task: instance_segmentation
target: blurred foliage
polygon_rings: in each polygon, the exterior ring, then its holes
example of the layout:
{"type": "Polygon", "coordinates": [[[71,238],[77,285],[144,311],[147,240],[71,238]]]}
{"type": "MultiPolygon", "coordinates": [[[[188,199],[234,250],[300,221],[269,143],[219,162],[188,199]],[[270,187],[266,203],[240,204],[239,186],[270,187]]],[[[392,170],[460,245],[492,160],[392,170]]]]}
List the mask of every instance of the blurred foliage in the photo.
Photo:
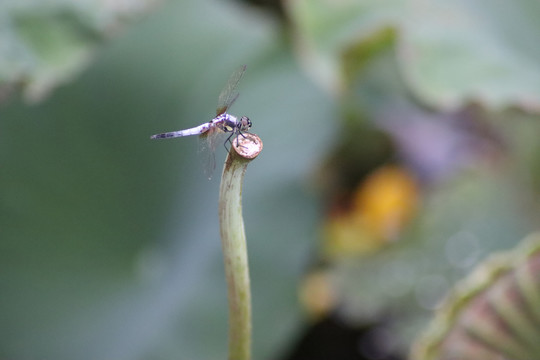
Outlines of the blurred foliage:
{"type": "MultiPolygon", "coordinates": [[[[227,303],[217,220],[218,180],[208,182],[197,160],[197,139],[187,138],[182,141],[149,141],[150,134],[193,126],[213,118],[220,90],[234,68],[249,64],[234,108],[254,119],[254,130],[264,138],[265,150],[249,168],[244,189],[245,222],[250,248],[254,306],[254,357],[267,357],[288,341],[300,321],[295,289],[316,230],[317,199],[302,185],[330,142],[332,103],[299,72],[274,22],[261,13],[229,3],[206,1],[180,1],[163,4],[138,24],[101,49],[93,64],[74,83],[60,87],[45,100],[31,107],[14,96],[0,109],[0,166],[4,175],[0,177],[1,204],[0,283],[3,299],[0,305],[0,358],[111,359],[161,358],[220,359],[227,349],[227,303]],[[281,143],[295,143],[298,132],[314,124],[319,124],[293,156],[281,143]]],[[[222,160],[224,156],[221,146],[217,158],[222,160]]]]}
{"type": "Polygon", "coordinates": [[[88,65],[96,50],[107,39],[120,30],[127,23],[149,10],[158,0],[101,1],[83,0],[63,0],[31,1],[3,0],[0,5],[0,101],[16,88],[21,88],[27,100],[33,102],[43,99],[52,89],[58,85],[69,81],[88,65]]]}
{"type": "MultiPolygon", "coordinates": [[[[491,252],[513,246],[524,235],[538,228],[538,165],[540,125],[538,121],[539,55],[534,43],[540,32],[534,19],[540,12],[538,4],[528,1],[508,3],[475,2],[349,1],[332,2],[308,0],[288,2],[294,23],[294,37],[300,59],[305,69],[339,100],[344,117],[342,140],[327,158],[321,178],[329,215],[324,228],[319,265],[314,266],[313,274],[330,284],[321,285],[324,302],[305,302],[309,312],[338,312],[346,322],[360,325],[388,317],[404,354],[428,315],[455,281],[491,252]],[[388,168],[400,169],[405,175],[381,177],[381,171],[388,168]]],[[[311,286],[302,287],[302,300],[311,297],[306,292],[311,286]]],[[[314,284],[309,275],[305,282],[314,284]]]]}
{"type": "Polygon", "coordinates": [[[384,318],[393,344],[380,343],[379,353],[404,353],[446,291],[491,252],[513,247],[520,238],[537,229],[540,181],[539,103],[540,55],[537,45],[539,5],[531,0],[505,1],[301,0],[286,1],[269,12],[231,1],[165,1],[141,19],[151,1],[76,1],[18,2],[14,0],[0,4],[0,80],[3,106],[0,110],[0,286],[0,358],[109,359],[222,359],[226,345],[226,295],[217,224],[217,176],[209,183],[197,163],[195,139],[149,141],[150,134],[195,126],[212,118],[219,92],[231,71],[242,63],[248,66],[233,113],[250,117],[266,148],[249,167],[244,190],[244,208],[253,286],[254,358],[275,358],[291,345],[300,327],[331,312],[350,324],[373,324],[384,318]],[[117,29],[135,14],[141,20],[120,34],[117,29]],[[21,88],[24,99],[8,94],[21,88]],[[311,317],[303,321],[301,305],[311,317]]]}
{"type": "MultiPolygon", "coordinates": [[[[540,84],[540,73],[537,64],[540,53],[536,45],[537,35],[540,31],[536,16],[540,10],[540,5],[532,0],[521,0],[510,3],[481,0],[471,1],[464,0],[449,2],[442,0],[426,2],[399,0],[369,0],[363,1],[345,0],[338,3],[324,0],[296,0],[287,3],[294,22],[298,41],[302,44],[301,58],[316,77],[329,88],[340,89],[348,79],[340,77],[342,58],[344,51],[361,43],[370,43],[369,38],[386,28],[395,29],[397,41],[394,48],[397,54],[401,75],[411,92],[426,104],[442,110],[452,110],[474,101],[499,109],[509,106],[518,106],[529,111],[538,111],[540,106],[537,90],[540,84]]],[[[366,58],[359,58],[359,63],[365,62],[366,58]]]]}
{"type": "Polygon", "coordinates": [[[442,305],[424,336],[413,346],[412,358],[420,360],[435,359],[474,359],[483,360],[507,358],[516,359],[532,359],[537,356],[539,349],[537,324],[540,312],[539,276],[540,266],[540,234],[533,234],[524,240],[520,246],[510,252],[493,254],[455,287],[442,305]]]}

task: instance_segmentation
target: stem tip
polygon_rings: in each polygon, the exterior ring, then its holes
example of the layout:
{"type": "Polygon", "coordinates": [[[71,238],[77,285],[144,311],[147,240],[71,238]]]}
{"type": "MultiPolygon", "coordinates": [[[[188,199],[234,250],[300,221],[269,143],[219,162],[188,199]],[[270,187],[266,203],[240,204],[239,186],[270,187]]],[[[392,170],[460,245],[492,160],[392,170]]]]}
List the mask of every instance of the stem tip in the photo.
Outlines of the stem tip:
{"type": "Polygon", "coordinates": [[[257,157],[262,150],[263,146],[262,140],[258,136],[250,133],[246,133],[238,136],[233,142],[233,147],[238,155],[244,158],[251,160],[257,157]]]}

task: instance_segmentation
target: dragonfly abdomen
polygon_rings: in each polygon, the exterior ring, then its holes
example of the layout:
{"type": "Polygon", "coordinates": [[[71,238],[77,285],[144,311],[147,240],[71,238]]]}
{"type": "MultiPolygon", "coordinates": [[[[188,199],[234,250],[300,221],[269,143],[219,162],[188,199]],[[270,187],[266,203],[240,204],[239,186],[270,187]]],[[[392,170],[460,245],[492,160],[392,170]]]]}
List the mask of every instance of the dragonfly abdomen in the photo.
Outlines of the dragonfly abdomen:
{"type": "Polygon", "coordinates": [[[188,136],[195,135],[199,135],[204,133],[210,129],[211,125],[210,123],[206,123],[196,127],[188,129],[171,132],[164,133],[153,135],[152,134],[151,139],[156,139],[171,138],[188,136]]]}

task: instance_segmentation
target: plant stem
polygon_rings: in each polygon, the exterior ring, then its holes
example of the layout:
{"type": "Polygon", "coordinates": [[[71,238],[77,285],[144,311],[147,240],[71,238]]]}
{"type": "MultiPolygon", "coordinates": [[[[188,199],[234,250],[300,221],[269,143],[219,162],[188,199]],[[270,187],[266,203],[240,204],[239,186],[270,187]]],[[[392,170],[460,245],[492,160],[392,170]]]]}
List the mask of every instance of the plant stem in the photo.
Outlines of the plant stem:
{"type": "Polygon", "coordinates": [[[221,179],[219,207],[220,230],[224,259],[225,271],[228,290],[229,314],[229,360],[250,360],[251,356],[251,298],[247,249],[242,212],[241,198],[243,179],[248,163],[257,156],[262,149],[262,141],[254,134],[245,134],[245,138],[241,135],[233,141],[233,146],[227,158],[221,179]]]}

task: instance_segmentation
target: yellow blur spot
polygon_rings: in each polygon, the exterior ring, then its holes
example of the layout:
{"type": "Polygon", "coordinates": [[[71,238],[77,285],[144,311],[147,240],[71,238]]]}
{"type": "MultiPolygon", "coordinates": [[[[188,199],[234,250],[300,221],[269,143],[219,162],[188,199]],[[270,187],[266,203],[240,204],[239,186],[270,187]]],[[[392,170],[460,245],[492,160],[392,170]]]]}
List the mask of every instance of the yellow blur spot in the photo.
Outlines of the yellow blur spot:
{"type": "Polygon", "coordinates": [[[415,214],[418,203],[418,188],[413,178],[406,170],[396,166],[385,166],[370,174],[358,188],[353,195],[351,209],[347,212],[331,216],[326,225],[324,234],[325,242],[325,253],[331,257],[365,254],[377,250],[385,244],[398,239],[403,229],[411,218],[415,214]]]}
{"type": "Polygon", "coordinates": [[[299,291],[300,302],[305,310],[306,310],[310,318],[316,320],[322,317],[335,308],[336,304],[336,293],[333,287],[329,274],[321,270],[309,274],[305,277],[299,291]]]}

